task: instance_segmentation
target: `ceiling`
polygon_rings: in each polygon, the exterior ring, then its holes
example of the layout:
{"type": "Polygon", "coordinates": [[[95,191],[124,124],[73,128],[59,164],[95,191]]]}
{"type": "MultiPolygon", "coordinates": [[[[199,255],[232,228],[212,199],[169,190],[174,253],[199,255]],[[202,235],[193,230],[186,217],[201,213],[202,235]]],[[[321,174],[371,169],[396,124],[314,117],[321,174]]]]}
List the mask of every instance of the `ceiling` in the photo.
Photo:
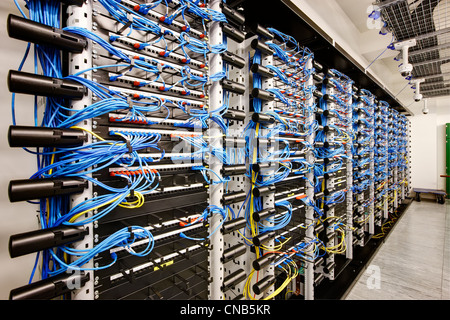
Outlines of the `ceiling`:
{"type": "MultiPolygon", "coordinates": [[[[389,34],[384,37],[393,37],[394,43],[410,39],[416,39],[417,45],[409,49],[408,61],[413,65],[412,79],[425,79],[420,85],[420,91],[424,98],[429,98],[450,96],[450,0],[336,0],[336,2],[361,33],[367,33],[367,18],[371,11],[378,6],[381,13],[381,21],[386,22],[389,34]]],[[[401,62],[393,59],[398,55],[399,51],[389,50],[377,61],[396,71],[401,62]]],[[[376,57],[376,52],[367,52],[363,55],[369,60],[376,57]]],[[[398,79],[399,83],[408,80],[398,79]]],[[[379,46],[378,50],[383,50],[383,46],[379,46]]]]}
{"type": "Polygon", "coordinates": [[[401,41],[414,38],[418,44],[409,50],[409,61],[414,67],[412,75],[416,79],[425,79],[425,82],[420,85],[422,95],[427,98],[450,95],[450,86],[448,82],[450,69],[450,1],[446,0],[419,0],[385,1],[377,0],[381,7],[382,18],[388,25],[389,30],[395,35],[396,41],[401,41]]]}

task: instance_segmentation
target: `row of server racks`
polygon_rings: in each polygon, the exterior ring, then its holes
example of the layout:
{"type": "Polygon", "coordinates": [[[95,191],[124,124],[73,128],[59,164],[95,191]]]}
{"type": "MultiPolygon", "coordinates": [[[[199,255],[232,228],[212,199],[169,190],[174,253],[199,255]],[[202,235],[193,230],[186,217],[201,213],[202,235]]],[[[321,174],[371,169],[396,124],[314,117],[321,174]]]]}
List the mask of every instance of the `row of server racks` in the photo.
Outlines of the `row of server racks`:
{"type": "Polygon", "coordinates": [[[354,249],[365,246],[371,238],[380,235],[409,193],[409,120],[338,70],[323,66],[314,59],[314,53],[283,32],[263,25],[246,25],[245,13],[220,0],[123,0],[49,1],[29,0],[21,15],[11,14],[7,20],[9,37],[29,43],[38,57],[35,72],[26,72],[20,67],[9,72],[8,83],[11,94],[36,95],[42,121],[34,125],[12,123],[8,135],[10,147],[28,149],[37,157],[38,168],[23,168],[25,176],[9,182],[10,202],[29,201],[31,210],[39,209],[39,226],[9,237],[10,258],[31,254],[36,256],[29,283],[11,290],[10,299],[53,299],[98,300],[125,299],[228,300],[315,299],[315,289],[326,279],[332,283],[353,256],[354,249]]]}

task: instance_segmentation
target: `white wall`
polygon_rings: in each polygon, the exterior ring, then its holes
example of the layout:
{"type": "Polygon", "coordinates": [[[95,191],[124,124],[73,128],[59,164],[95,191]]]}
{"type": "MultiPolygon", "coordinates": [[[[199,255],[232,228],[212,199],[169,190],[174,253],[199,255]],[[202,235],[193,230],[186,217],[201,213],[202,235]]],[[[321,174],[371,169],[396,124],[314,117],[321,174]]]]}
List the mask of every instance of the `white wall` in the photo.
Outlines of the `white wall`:
{"type": "Polygon", "coordinates": [[[437,189],[437,161],[436,157],[437,151],[437,132],[436,128],[437,116],[434,112],[432,114],[424,115],[418,115],[411,118],[411,183],[412,187],[427,188],[437,189]]]}
{"type": "Polygon", "coordinates": [[[411,122],[411,181],[412,187],[438,189],[445,190],[445,179],[439,176],[446,173],[446,157],[445,124],[450,122],[450,97],[437,98],[429,99],[428,104],[430,111],[427,115],[422,114],[423,102],[416,103],[411,107],[411,111],[415,112],[415,116],[409,118],[411,122]]]}
{"type": "MultiPolygon", "coordinates": [[[[6,21],[9,13],[20,15],[13,1],[0,1],[0,60],[2,64],[0,71],[0,90],[2,115],[0,119],[0,168],[0,211],[1,215],[0,232],[0,300],[8,299],[10,290],[27,284],[33,267],[35,255],[29,255],[12,259],[9,255],[8,246],[10,235],[38,229],[36,207],[27,203],[10,203],[8,197],[8,184],[10,180],[28,178],[32,175],[36,167],[35,157],[20,149],[13,149],[9,147],[7,140],[7,130],[12,123],[11,116],[11,94],[8,90],[6,79],[10,69],[17,70],[26,48],[26,44],[20,41],[8,38],[6,27],[6,21]]],[[[33,98],[21,95],[17,99],[16,112],[18,124],[27,125],[33,125],[33,98]]],[[[26,70],[31,71],[31,63],[26,63],[26,70]]],[[[32,64],[32,55],[30,60],[32,64]]]]}

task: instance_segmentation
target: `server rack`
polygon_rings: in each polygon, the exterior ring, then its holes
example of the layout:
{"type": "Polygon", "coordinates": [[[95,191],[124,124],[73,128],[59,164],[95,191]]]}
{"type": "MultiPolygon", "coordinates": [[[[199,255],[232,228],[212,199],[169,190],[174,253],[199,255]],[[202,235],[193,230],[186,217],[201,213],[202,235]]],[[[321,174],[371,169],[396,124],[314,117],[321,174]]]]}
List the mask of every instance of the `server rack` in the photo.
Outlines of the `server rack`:
{"type": "Polygon", "coordinates": [[[65,24],[47,28],[49,21],[34,21],[12,17],[9,21],[10,35],[20,40],[32,42],[56,56],[61,54],[61,73],[54,74],[44,68],[35,75],[11,72],[9,76],[10,92],[45,97],[45,122],[32,128],[13,124],[10,135],[10,147],[41,148],[42,166],[32,178],[23,182],[11,181],[10,199],[31,200],[39,198],[42,223],[36,232],[10,236],[11,257],[41,251],[39,278],[11,292],[11,299],[52,298],[63,297],[76,300],[129,299],[191,299],[206,300],[315,299],[316,288],[335,281],[352,260],[354,247],[364,247],[406,198],[409,175],[407,119],[366,89],[356,87],[353,80],[338,70],[323,67],[311,51],[283,32],[260,24],[246,24],[246,13],[217,0],[205,2],[181,0],[165,1],[98,0],[47,3],[64,19],[65,24]],[[49,283],[55,284],[45,295],[36,296],[34,290],[49,283]]]}

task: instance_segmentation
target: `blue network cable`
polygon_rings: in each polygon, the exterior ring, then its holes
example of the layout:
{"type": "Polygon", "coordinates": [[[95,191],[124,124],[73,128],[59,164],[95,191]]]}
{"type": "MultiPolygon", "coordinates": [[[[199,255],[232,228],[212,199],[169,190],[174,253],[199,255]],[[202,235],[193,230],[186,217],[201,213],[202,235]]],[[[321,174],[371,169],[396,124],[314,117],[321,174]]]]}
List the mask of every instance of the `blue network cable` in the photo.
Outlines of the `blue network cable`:
{"type": "Polygon", "coordinates": [[[208,239],[216,232],[220,229],[223,224],[227,219],[228,215],[226,210],[220,207],[213,205],[209,205],[202,213],[198,218],[191,222],[184,225],[184,227],[187,227],[201,222],[206,221],[213,215],[218,215],[222,218],[221,221],[214,230],[211,231],[206,237],[202,238],[196,238],[188,236],[183,232],[180,233],[180,237],[185,238],[191,240],[199,241],[203,241],[208,239]]]}
{"type": "Polygon", "coordinates": [[[140,226],[132,226],[121,229],[109,236],[94,247],[94,248],[86,250],[80,249],[75,249],[65,246],[59,247],[58,250],[72,257],[76,257],[78,258],[71,262],[66,262],[52,250],[47,250],[57,265],[54,270],[48,272],[49,276],[53,276],[67,271],[80,270],[78,271],[101,270],[110,267],[117,262],[118,258],[114,250],[111,254],[111,262],[106,265],[97,267],[89,268],[83,266],[90,261],[97,255],[112,249],[122,247],[130,254],[141,257],[148,255],[154,249],[154,238],[150,231],[140,226]],[[132,245],[138,240],[142,240],[143,239],[148,239],[148,243],[142,250],[137,252],[132,249],[132,245]]]}

